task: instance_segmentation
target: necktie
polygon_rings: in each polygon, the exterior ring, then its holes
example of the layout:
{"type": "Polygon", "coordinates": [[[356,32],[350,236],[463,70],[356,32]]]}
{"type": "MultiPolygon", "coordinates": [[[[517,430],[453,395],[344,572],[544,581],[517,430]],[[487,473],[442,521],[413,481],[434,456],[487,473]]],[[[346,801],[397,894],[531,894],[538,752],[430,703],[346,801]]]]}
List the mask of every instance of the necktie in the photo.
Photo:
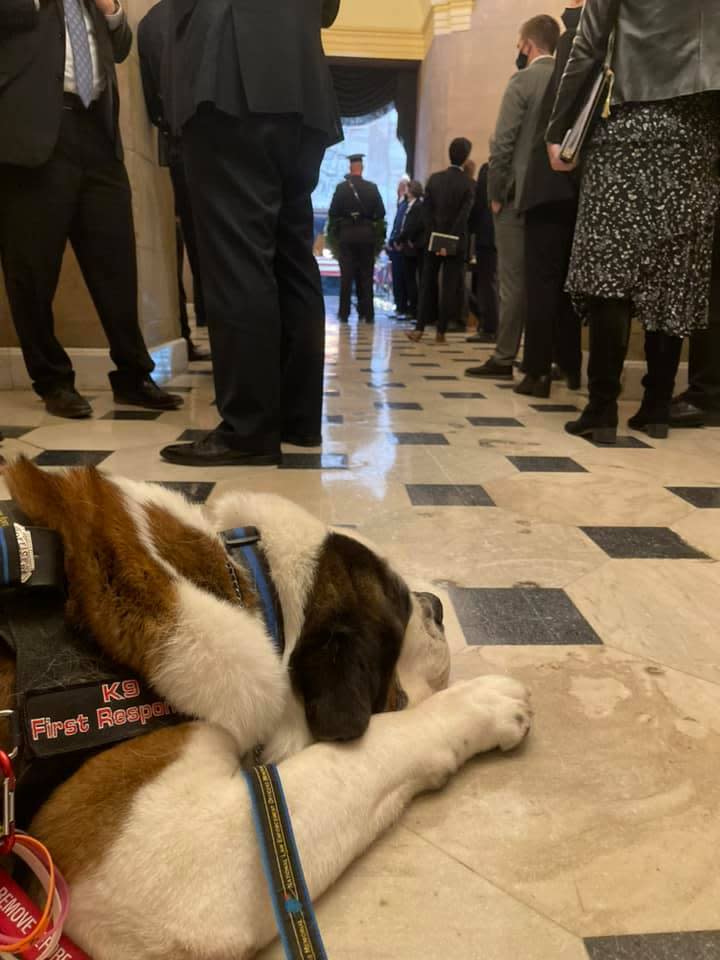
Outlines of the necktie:
{"type": "Polygon", "coordinates": [[[86,108],[91,104],[94,88],[92,62],[87,28],[85,22],[81,5],[81,0],[64,0],[64,12],[74,60],[75,79],[78,95],[86,108]]]}

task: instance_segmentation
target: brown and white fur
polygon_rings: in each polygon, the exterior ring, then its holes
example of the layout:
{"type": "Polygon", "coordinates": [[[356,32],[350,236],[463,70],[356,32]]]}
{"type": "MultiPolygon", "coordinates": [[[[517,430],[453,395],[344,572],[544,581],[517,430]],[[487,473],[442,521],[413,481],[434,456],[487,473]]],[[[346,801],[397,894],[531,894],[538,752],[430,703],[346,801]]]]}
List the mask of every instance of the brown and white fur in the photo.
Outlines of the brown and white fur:
{"type": "MultiPolygon", "coordinates": [[[[264,760],[279,763],[311,896],[316,899],[393,821],[418,792],[439,787],[472,755],[495,748],[512,749],[526,736],[531,718],[525,688],[507,677],[487,677],[447,689],[450,654],[428,603],[410,594],[403,581],[365,545],[333,533],[295,504],[264,494],[234,493],[207,511],[158,486],[109,477],[90,469],[50,475],[21,459],[4,473],[13,497],[33,523],[56,529],[63,537],[69,589],[68,618],[89,629],[103,650],[147,679],[177,710],[200,719],[123,743],[88,761],[47,800],[31,828],[49,847],[71,885],[73,900],[67,933],[96,960],[239,960],[252,955],[276,936],[273,917],[262,874],[247,790],[239,771],[244,757],[259,743],[265,744],[264,760]],[[243,606],[237,601],[217,531],[247,524],[258,527],[283,610],[287,646],[282,661],[274,654],[252,587],[239,567],[243,606]],[[410,709],[390,713],[399,688],[407,695],[410,709]]],[[[11,693],[14,665],[7,654],[0,665],[0,691],[11,693]]]]}

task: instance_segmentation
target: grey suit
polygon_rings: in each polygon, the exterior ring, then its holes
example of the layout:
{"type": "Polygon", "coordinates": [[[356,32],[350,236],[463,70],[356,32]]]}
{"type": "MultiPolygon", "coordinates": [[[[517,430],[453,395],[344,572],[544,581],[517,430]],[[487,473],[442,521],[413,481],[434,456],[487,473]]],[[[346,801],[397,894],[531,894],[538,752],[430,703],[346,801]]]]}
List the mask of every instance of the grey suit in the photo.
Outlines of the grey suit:
{"type": "Polygon", "coordinates": [[[524,256],[524,214],[517,209],[516,201],[523,193],[533,148],[534,136],[546,91],[554,72],[554,59],[548,56],[537,59],[526,69],[513,76],[504,96],[491,146],[488,187],[490,201],[502,204],[504,209],[495,218],[500,300],[500,320],[495,359],[500,364],[510,365],[517,355],[526,317],[527,305],[524,256]]]}

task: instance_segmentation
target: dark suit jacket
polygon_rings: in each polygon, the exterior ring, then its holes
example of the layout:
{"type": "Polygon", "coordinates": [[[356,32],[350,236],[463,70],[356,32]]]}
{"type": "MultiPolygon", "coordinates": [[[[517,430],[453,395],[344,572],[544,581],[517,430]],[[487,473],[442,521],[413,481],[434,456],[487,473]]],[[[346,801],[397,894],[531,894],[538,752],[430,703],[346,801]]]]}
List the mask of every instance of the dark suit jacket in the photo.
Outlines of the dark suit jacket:
{"type": "Polygon", "coordinates": [[[581,8],[566,11],[568,29],[560,38],[556,52],[555,69],[544,98],[534,134],[534,141],[526,179],[521,195],[516,199],[516,205],[519,210],[526,211],[545,204],[576,200],[579,192],[579,173],[570,174],[553,171],[549,162],[545,137],[548,124],[552,115],[560,83],[570,56],[581,13],[581,8]]]}
{"type": "Polygon", "coordinates": [[[175,41],[172,51],[172,81],[176,127],[181,128],[203,102],[209,102],[233,116],[252,114],[292,114],[300,116],[306,126],[325,133],[329,142],[338,142],[340,127],[336,99],[321,40],[321,28],[331,26],[337,15],[341,0],[183,0],[173,0],[175,41]]]}
{"type": "Polygon", "coordinates": [[[463,170],[452,166],[447,169],[432,175],[427,184],[423,209],[428,239],[433,231],[451,235],[459,236],[462,255],[466,253],[469,233],[468,224],[475,197],[475,185],[463,170]]]}
{"type": "MultiPolygon", "coordinates": [[[[0,162],[27,167],[38,167],[49,159],[57,142],[62,114],[65,54],[65,30],[62,0],[41,0],[40,9],[36,10],[34,0],[0,0],[0,141],[0,162]]],[[[90,0],[87,5],[95,25],[99,64],[106,78],[106,88],[100,106],[108,133],[115,145],[118,158],[122,158],[122,148],[118,124],[119,102],[115,64],[127,59],[132,43],[132,34],[125,18],[117,29],[111,32],[104,17],[90,0]]]]}
{"type": "Polygon", "coordinates": [[[478,176],[474,202],[469,221],[469,233],[476,236],[476,248],[484,248],[495,249],[495,235],[494,222],[489,203],[488,188],[488,182],[489,164],[485,163],[481,166],[478,176]]]}
{"type": "Polygon", "coordinates": [[[425,219],[422,200],[416,200],[408,212],[397,240],[403,245],[403,253],[407,256],[416,257],[422,253],[427,241],[425,219]]]}

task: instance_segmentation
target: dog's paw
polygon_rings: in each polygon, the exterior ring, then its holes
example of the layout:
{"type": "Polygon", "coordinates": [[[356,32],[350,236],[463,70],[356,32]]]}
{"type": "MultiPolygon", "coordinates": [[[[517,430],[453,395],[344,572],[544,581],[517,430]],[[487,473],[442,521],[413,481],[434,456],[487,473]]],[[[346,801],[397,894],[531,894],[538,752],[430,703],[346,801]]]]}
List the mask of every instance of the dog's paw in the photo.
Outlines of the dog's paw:
{"type": "Polygon", "coordinates": [[[449,688],[446,707],[457,721],[457,733],[460,737],[459,752],[463,761],[473,755],[498,748],[504,751],[512,750],[524,740],[530,730],[532,715],[529,692],[525,686],[509,677],[497,676],[486,676],[449,688]]]}

